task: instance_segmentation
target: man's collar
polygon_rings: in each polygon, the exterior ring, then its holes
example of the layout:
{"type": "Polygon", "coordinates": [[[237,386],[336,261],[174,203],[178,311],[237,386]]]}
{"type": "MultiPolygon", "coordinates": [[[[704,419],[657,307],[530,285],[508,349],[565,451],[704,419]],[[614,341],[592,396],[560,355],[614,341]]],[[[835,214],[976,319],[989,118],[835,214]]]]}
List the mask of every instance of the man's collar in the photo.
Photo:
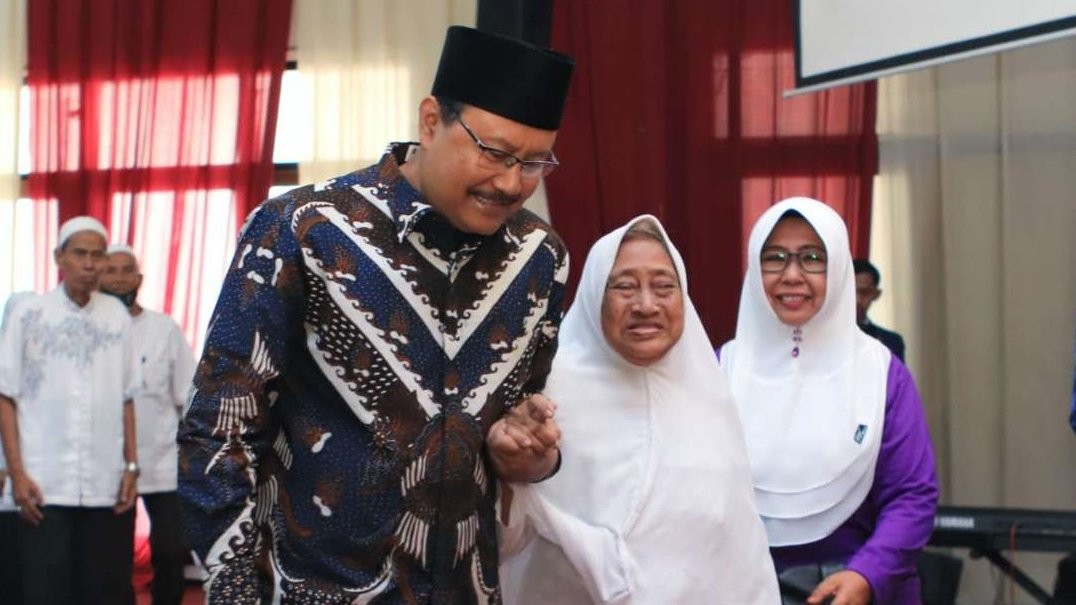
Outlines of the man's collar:
{"type": "Polygon", "coordinates": [[[413,187],[400,171],[400,166],[413,156],[419,148],[419,144],[414,142],[403,142],[399,143],[391,143],[379,162],[377,171],[378,181],[378,194],[386,203],[395,226],[398,241],[403,242],[414,228],[417,222],[430,211],[431,207],[419,191],[413,187]]]}
{"type": "Polygon", "coordinates": [[[378,164],[377,185],[377,195],[384,200],[396,228],[396,235],[399,242],[403,242],[421,221],[424,225],[420,230],[428,244],[450,253],[465,245],[476,245],[487,237],[479,234],[464,233],[453,227],[445,217],[434,210],[424,197],[402,174],[400,166],[412,157],[419,149],[419,144],[414,142],[391,143],[378,164]],[[423,217],[430,219],[422,222],[423,217]]]}
{"type": "Polygon", "coordinates": [[[81,305],[73,299],[68,291],[66,282],[62,281],[57,288],[53,290],[56,296],[63,301],[63,304],[67,306],[70,310],[80,311],[90,309],[95,301],[95,292],[91,290],[86,305],[81,305]]]}

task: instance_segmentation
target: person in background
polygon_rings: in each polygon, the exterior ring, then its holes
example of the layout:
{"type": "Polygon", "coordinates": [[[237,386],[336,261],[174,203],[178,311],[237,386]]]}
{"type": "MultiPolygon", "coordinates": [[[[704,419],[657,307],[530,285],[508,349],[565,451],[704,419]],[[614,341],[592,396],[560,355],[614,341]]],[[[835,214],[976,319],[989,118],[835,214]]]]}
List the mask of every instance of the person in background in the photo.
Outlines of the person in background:
{"type": "Polygon", "coordinates": [[[854,281],[846,227],[838,214],[822,202],[806,198],[792,198],[776,204],[762,214],[752,229],[748,246],[748,267],[742,291],[735,339],[723,346],[719,355],[743,422],[758,506],[782,585],[803,589],[802,595],[788,589],[789,603],[805,596],[807,604],[818,605],[831,598],[834,605],[915,605],[922,601],[916,561],[933,530],[938,491],[933,452],[923,411],[913,379],[904,364],[883,345],[856,328],[854,281]]]}
{"type": "MultiPolygon", "coordinates": [[[[1076,554],[1070,554],[1060,560],[1058,564],[1053,596],[1058,605],[1076,605],[1076,554]]],[[[1069,412],[1070,427],[1076,433],[1076,338],[1074,338],[1073,353],[1073,381],[1069,412]]]]}
{"type": "Polygon", "coordinates": [[[754,504],[749,464],[738,415],[702,324],[687,294],[684,262],[655,217],[643,215],[600,239],[589,251],[576,299],[567,313],[561,331],[561,344],[544,394],[556,402],[565,460],[559,474],[538,485],[510,485],[510,503],[502,509],[504,524],[502,569],[505,603],[513,605],[655,604],[722,603],[773,605],[779,602],[775,571],[767,547],[765,531],[754,504]]]}
{"type": "Polygon", "coordinates": [[[904,361],[905,351],[905,344],[901,335],[896,332],[885,329],[873,323],[867,315],[869,308],[881,295],[882,291],[879,287],[880,283],[880,274],[876,267],[866,259],[855,259],[853,263],[854,267],[856,303],[856,321],[862,331],[882,342],[899,360],[904,361]]]}
{"type": "Polygon", "coordinates": [[[1070,426],[1075,433],[1076,431],[1076,338],[1074,338],[1073,355],[1073,379],[1072,392],[1070,402],[1070,411],[1069,416],[1070,426]]]}
{"type": "Polygon", "coordinates": [[[132,317],[131,334],[135,357],[140,361],[141,386],[134,400],[137,430],[138,457],[141,467],[139,490],[150,520],[150,543],[153,570],[152,601],[153,605],[179,605],[185,589],[183,569],[188,557],[180,516],[177,489],[177,460],[176,432],[194,372],[193,355],[178,325],[169,315],[143,308],[138,302],[138,293],[143,279],[133,249],[123,244],[112,244],[107,250],[106,266],[100,279],[99,290],[120,299],[132,317]]]}
{"type": "Polygon", "coordinates": [[[98,280],[105,263],[107,232],[96,219],[78,216],[61,225],[54,256],[64,280],[50,293],[23,301],[14,308],[0,339],[0,428],[14,502],[24,524],[20,527],[23,589],[26,602],[56,604],[124,604],[133,602],[132,575],[134,531],[134,506],[137,495],[138,464],[133,403],[139,370],[130,342],[130,317],[122,303],[97,291],[98,280]]]}
{"type": "Polygon", "coordinates": [[[560,460],[553,406],[539,397],[556,347],[568,266],[567,249],[551,227],[521,206],[558,163],[552,152],[573,66],[569,57],[510,38],[455,25],[449,28],[431,94],[418,104],[419,142],[392,144],[378,164],[265,201],[248,219],[213,316],[188,407],[180,426],[180,490],[189,540],[208,573],[207,598],[210,603],[311,603],[430,604],[499,602],[494,480],[539,481],[555,472],[560,460]]]}
{"type": "MultiPolygon", "coordinates": [[[[6,599],[15,604],[22,602],[22,588],[19,526],[21,522],[12,497],[6,463],[2,448],[0,448],[0,590],[6,599]]],[[[0,321],[0,336],[8,323],[8,319],[17,305],[36,296],[33,292],[25,291],[12,294],[6,301],[0,321]]]]}

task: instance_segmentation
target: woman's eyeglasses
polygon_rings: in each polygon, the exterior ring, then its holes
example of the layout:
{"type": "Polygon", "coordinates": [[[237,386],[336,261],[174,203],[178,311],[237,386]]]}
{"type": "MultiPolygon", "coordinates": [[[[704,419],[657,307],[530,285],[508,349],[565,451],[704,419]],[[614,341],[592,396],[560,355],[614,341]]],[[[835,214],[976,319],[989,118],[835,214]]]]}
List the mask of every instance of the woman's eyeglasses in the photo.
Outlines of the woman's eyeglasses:
{"type": "Polygon", "coordinates": [[[780,273],[786,270],[794,257],[797,261],[801,270],[806,273],[825,273],[827,269],[827,257],[824,249],[815,247],[805,247],[796,252],[791,252],[783,248],[774,247],[763,249],[760,258],[761,271],[765,273],[780,273]]]}

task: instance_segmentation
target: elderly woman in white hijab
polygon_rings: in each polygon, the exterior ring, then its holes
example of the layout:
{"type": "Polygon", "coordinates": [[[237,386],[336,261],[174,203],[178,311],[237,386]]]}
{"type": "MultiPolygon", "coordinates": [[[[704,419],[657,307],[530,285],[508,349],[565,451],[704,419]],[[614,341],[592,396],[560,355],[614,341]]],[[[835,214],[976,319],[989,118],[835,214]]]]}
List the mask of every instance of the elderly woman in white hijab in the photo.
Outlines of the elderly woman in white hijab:
{"type": "Polygon", "coordinates": [[[879,342],[860,331],[856,325],[854,279],[846,227],[837,213],[820,201],[794,197],[774,205],[760,217],[749,238],[747,275],[742,291],[736,338],[722,348],[720,355],[744,424],[758,508],[763,518],[782,585],[800,582],[813,605],[832,597],[833,605],[913,605],[921,602],[915,559],[931,535],[938,493],[932,448],[916,386],[906,367],[879,342]]]}
{"type": "Polygon", "coordinates": [[[557,419],[562,432],[563,465],[558,474],[543,483],[512,486],[511,505],[503,512],[502,584],[505,605],[613,603],[624,604],[722,603],[773,605],[779,600],[774,569],[752,495],[749,467],[739,419],[699,318],[687,295],[683,261],[654,217],[640,216],[599,240],[588,254],[576,299],[564,319],[546,395],[557,404],[557,419]]]}

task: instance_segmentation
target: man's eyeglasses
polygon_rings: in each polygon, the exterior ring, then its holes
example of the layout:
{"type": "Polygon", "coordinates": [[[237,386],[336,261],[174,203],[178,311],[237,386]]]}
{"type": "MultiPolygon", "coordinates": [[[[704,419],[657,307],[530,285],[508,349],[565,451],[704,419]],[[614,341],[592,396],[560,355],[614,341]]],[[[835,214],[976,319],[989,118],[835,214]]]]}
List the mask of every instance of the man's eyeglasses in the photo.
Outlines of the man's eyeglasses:
{"type": "Polygon", "coordinates": [[[480,160],[486,168],[508,170],[519,164],[522,178],[532,179],[547,176],[560,164],[551,153],[551,158],[544,160],[524,160],[506,151],[485,144],[463,120],[461,116],[457,116],[457,120],[472,139],[480,151],[480,160]]]}
{"type": "Polygon", "coordinates": [[[805,247],[794,253],[782,248],[773,247],[764,249],[761,254],[760,259],[761,271],[765,273],[782,273],[788,266],[794,257],[797,261],[802,272],[818,274],[827,272],[827,256],[824,249],[816,247],[805,247]]]}

